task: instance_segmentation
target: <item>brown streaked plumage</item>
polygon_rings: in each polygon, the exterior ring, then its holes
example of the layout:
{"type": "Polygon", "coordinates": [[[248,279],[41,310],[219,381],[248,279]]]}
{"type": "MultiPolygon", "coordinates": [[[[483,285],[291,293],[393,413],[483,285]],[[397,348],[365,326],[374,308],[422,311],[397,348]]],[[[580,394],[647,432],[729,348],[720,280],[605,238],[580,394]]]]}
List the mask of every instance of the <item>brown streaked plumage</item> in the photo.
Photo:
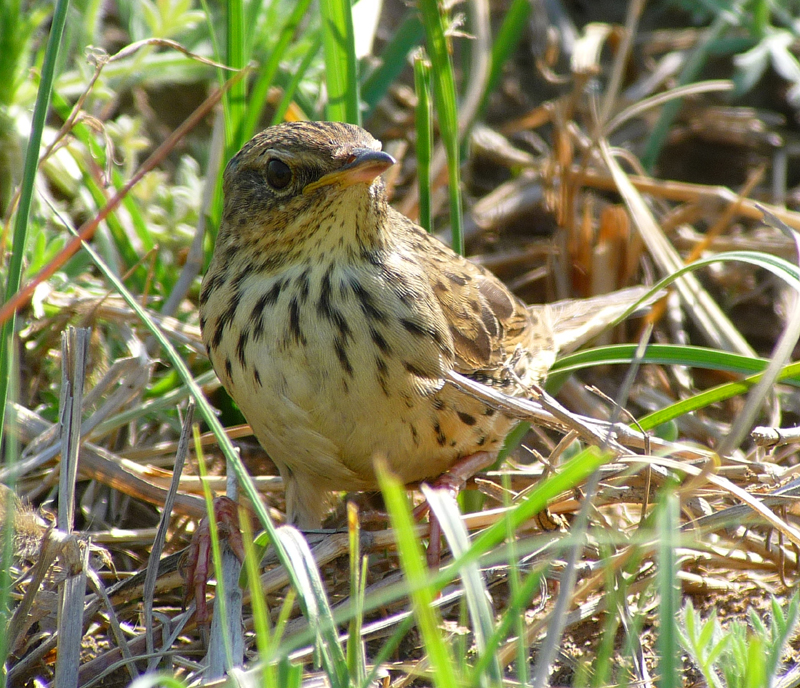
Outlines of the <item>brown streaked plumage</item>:
{"type": "Polygon", "coordinates": [[[296,122],[269,128],[252,139],[230,162],[224,174],[225,210],[214,253],[200,296],[202,335],[215,370],[286,481],[288,519],[303,528],[319,527],[333,491],[377,488],[374,464],[379,457],[406,483],[436,478],[462,459],[478,452],[496,453],[514,422],[443,382],[443,373],[451,369],[515,395],[523,394],[525,384],[542,382],[555,357],[568,323],[578,332],[589,316],[599,317],[599,304],[527,307],[489,272],[458,255],[388,205],[380,174],[395,162],[362,128],[338,123],[296,122]]]}

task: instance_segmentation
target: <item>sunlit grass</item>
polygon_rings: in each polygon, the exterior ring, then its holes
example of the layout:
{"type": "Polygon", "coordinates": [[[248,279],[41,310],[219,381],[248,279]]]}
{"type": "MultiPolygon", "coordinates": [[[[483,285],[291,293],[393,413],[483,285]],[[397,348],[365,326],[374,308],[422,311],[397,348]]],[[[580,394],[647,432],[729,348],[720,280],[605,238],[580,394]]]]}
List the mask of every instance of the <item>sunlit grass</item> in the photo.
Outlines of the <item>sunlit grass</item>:
{"type": "MultiPolygon", "coordinates": [[[[75,227],[102,212],[115,192],[123,196],[75,257],[58,265],[51,279],[2,324],[0,339],[0,408],[6,410],[12,373],[20,368],[12,333],[35,332],[28,341],[35,346],[40,319],[61,327],[71,317],[45,302],[47,289],[92,296],[95,304],[113,293],[137,319],[116,329],[95,319],[97,368],[136,349],[158,359],[146,388],[133,406],[108,418],[93,430],[100,437],[138,435],[149,417],[177,427],[176,406],[190,395],[252,504],[271,547],[289,578],[289,587],[274,618],[262,594],[250,523],[245,518],[246,572],[254,634],[252,645],[265,686],[300,686],[303,664],[294,654],[313,645],[316,666],[333,686],[370,686],[378,673],[399,657],[416,627],[422,680],[436,686],[495,686],[507,681],[531,686],[531,655],[548,631],[546,588],[572,544],[567,527],[533,535],[526,529],[557,500],[579,502],[585,481],[620,458],[602,448],[576,444],[531,484],[520,489],[511,483],[528,469],[504,473],[498,481],[505,511],[471,534],[455,503],[432,494],[430,503],[444,526],[453,561],[439,572],[429,570],[404,487],[383,473],[382,485],[403,577],[385,589],[371,590],[370,552],[354,510],[349,511],[349,603],[340,606],[305,539],[291,527],[277,526],[201,387],[213,382],[207,361],[190,346],[174,342],[154,317],[179,283],[185,267],[182,254],[196,224],[206,221],[205,259],[221,213],[220,177],[226,160],[265,123],[303,116],[361,123],[380,116],[379,104],[414,79],[416,102],[405,167],[419,191],[419,222],[429,231],[443,215],[453,232],[452,247],[463,254],[461,153],[468,150],[468,129],[459,125],[459,105],[465,77],[454,63],[453,44],[470,45],[454,29],[454,17],[431,0],[407,9],[370,63],[357,59],[351,4],[338,0],[324,0],[318,17],[313,4],[231,0],[223,6],[178,2],[120,3],[119,31],[132,41],[151,36],[177,41],[186,50],[211,57],[233,71],[202,63],[170,44],[150,44],[104,67],[89,90],[92,70],[75,40],[65,38],[66,1],[59,0],[48,23],[40,7],[25,23],[15,2],[3,4],[0,43],[10,51],[0,66],[0,118],[30,109],[25,94],[37,94],[17,190],[16,211],[6,214],[5,303],[19,294],[28,278],[55,264],[75,227]],[[155,147],[167,124],[144,107],[125,120],[115,110],[125,98],[149,107],[148,94],[189,84],[203,95],[223,86],[222,105],[194,123],[203,133],[186,133],[131,190],[140,157],[155,147]],[[447,156],[448,212],[436,211],[431,167],[439,146],[447,156]],[[63,144],[39,167],[43,140],[48,145],[85,91],[84,117],[73,123],[63,144]],[[219,169],[208,166],[216,125],[223,131],[219,169]],[[388,631],[369,636],[372,621],[398,613],[388,631]],[[37,63],[35,84],[19,84],[20,65],[37,63]],[[296,603],[308,628],[286,636],[296,603]],[[44,50],[29,40],[45,23],[48,32],[44,50]],[[461,612],[439,606],[450,593],[461,612]],[[490,585],[495,574],[505,587],[490,585]]],[[[599,505],[587,536],[596,547],[583,582],[599,580],[597,654],[575,669],[576,684],[600,686],[631,681],[630,667],[611,670],[614,655],[632,657],[641,650],[640,631],[656,617],[659,685],[680,685],[679,643],[690,649],[708,677],[738,670],[737,657],[711,642],[717,620],[701,622],[690,607],[682,611],[679,548],[693,546],[679,521],[680,473],[671,466],[660,473],[672,487],[646,494],[655,512],[623,515],[630,525],[612,533],[612,506],[599,505]],[[658,614],[645,616],[650,599],[658,596],[658,614]]],[[[650,430],[748,393],[770,361],[702,347],[655,343],[646,350],[641,364],[721,371],[737,376],[733,381],[690,394],[638,420],[638,429],[650,430]]],[[[769,657],[747,674],[772,680],[780,669],[780,653],[798,614],[795,602],[785,608],[775,603],[771,623],[730,641],[732,653],[769,657]]],[[[532,6],[524,0],[514,0],[497,26],[487,83],[478,111],[484,113],[522,39],[532,6]]],[[[664,280],[665,287],[683,274],[734,261],[774,274],[793,290],[800,290],[800,271],[789,261],[763,253],[738,251],[698,261],[664,280]]],[[[575,372],[606,365],[629,365],[636,355],[634,345],[599,347],[562,358],[553,368],[547,387],[554,392],[575,372]]],[[[51,421],[58,418],[57,362],[44,344],[38,407],[51,421]]],[[[104,16],[99,3],[91,3],[77,30],[85,44],[103,41],[104,16]]],[[[198,281],[195,275],[174,315],[182,325],[194,326],[198,281]]],[[[655,162],[671,115],[666,107],[644,159],[655,162]]],[[[711,39],[742,19],[741,2],[711,24],[711,39]]],[[[701,42],[680,78],[692,80],[709,47],[701,42]]],[[[777,379],[795,388],[800,382],[800,364],[787,363],[777,379]]],[[[760,13],[753,30],[767,31],[764,2],[747,10],[760,13]]],[[[3,446],[6,463],[17,453],[8,435],[3,446]]],[[[508,441],[514,447],[528,431],[522,423],[508,441]]],[[[587,604],[579,588],[570,615],[587,604]]],[[[219,563],[219,543],[214,541],[214,562],[219,563]]]]}

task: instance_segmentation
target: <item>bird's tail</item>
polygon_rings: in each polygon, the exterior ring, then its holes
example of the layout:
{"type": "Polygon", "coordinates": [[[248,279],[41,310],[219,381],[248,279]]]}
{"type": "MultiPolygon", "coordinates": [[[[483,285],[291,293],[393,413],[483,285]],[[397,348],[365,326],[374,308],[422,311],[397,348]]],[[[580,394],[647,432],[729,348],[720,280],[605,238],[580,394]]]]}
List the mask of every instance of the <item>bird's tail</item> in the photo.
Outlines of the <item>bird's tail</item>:
{"type": "Polygon", "coordinates": [[[639,301],[643,302],[632,314],[641,315],[655,301],[662,296],[664,292],[658,292],[648,297],[649,287],[639,286],[585,299],[572,299],[555,302],[546,305],[531,306],[530,310],[549,309],[553,328],[555,349],[560,355],[576,349],[619,320],[626,311],[639,301]]]}

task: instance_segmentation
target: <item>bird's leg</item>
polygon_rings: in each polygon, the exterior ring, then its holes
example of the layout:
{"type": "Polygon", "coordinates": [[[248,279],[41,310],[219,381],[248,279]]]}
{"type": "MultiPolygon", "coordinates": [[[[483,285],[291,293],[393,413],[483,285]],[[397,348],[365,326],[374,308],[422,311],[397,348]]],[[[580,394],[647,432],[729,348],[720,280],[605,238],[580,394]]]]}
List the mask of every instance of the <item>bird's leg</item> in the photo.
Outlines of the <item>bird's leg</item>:
{"type": "MultiPolygon", "coordinates": [[[[444,473],[430,484],[433,489],[445,489],[454,499],[469,479],[481,470],[493,464],[497,458],[497,452],[487,452],[483,451],[469,455],[460,459],[444,473]]],[[[433,569],[438,569],[441,557],[441,540],[442,532],[440,523],[432,511],[429,518],[430,529],[427,559],[429,567],[433,569]]],[[[429,509],[427,502],[415,510],[414,515],[418,518],[424,515],[429,509]]]]}
{"type": "MultiPolygon", "coordinates": [[[[193,593],[196,604],[196,619],[199,624],[205,624],[209,618],[206,601],[206,590],[209,577],[211,558],[211,543],[209,518],[205,517],[198,525],[180,568],[185,584],[184,605],[193,593]]],[[[220,541],[226,541],[236,557],[243,563],[245,554],[241,532],[237,504],[228,497],[222,496],[214,499],[213,506],[215,520],[220,541]]]]}

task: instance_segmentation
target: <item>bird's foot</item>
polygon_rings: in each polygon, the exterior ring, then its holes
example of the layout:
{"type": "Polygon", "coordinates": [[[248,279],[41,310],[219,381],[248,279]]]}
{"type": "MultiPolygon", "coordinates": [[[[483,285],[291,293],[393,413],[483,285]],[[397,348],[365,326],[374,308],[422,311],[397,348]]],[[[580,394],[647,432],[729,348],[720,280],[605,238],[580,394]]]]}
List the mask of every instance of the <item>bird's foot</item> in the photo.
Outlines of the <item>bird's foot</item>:
{"type": "MultiPolygon", "coordinates": [[[[212,556],[211,540],[209,518],[205,517],[200,523],[180,564],[180,571],[185,583],[184,604],[193,596],[196,603],[196,620],[198,624],[206,624],[208,620],[208,610],[206,600],[206,591],[209,578],[212,556]]],[[[223,496],[215,498],[213,504],[215,520],[220,541],[226,541],[237,558],[244,563],[245,553],[241,532],[237,504],[229,498],[223,496]]]]}
{"type": "MultiPolygon", "coordinates": [[[[497,457],[497,452],[477,452],[460,459],[448,470],[430,484],[430,488],[447,490],[454,499],[469,479],[481,470],[493,464],[497,457]]],[[[429,543],[427,551],[427,562],[431,569],[438,570],[441,559],[441,542],[442,532],[441,525],[435,515],[431,511],[429,519],[430,526],[429,543]]],[[[414,517],[420,518],[431,509],[426,502],[414,509],[414,517]]]]}

